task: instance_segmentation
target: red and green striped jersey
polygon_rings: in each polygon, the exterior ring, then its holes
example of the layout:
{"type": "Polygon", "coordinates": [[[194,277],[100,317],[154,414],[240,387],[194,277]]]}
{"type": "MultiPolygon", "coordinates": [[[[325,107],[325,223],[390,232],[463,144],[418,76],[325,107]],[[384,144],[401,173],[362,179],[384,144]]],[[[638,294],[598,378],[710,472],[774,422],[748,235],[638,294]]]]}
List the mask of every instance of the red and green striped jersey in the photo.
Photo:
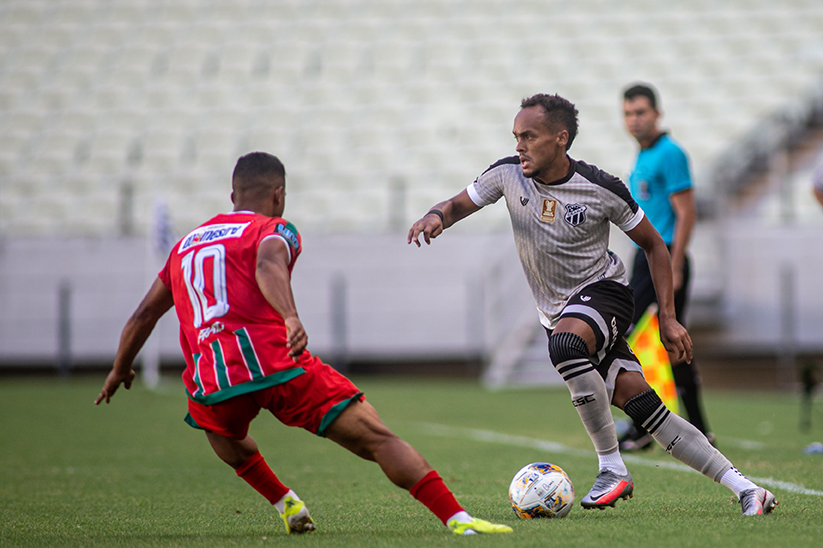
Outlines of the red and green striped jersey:
{"type": "Polygon", "coordinates": [[[268,238],[279,238],[285,243],[290,253],[289,273],[302,249],[301,238],[295,227],[282,218],[272,218],[250,212],[241,211],[217,215],[191,232],[174,246],[159,277],[172,292],[180,327],[180,342],[187,365],[183,377],[189,397],[203,404],[210,405],[234,396],[285,382],[304,372],[301,366],[314,358],[306,350],[296,364],[288,355],[284,320],[266,300],[259,288],[255,276],[258,245],[268,238]]]}

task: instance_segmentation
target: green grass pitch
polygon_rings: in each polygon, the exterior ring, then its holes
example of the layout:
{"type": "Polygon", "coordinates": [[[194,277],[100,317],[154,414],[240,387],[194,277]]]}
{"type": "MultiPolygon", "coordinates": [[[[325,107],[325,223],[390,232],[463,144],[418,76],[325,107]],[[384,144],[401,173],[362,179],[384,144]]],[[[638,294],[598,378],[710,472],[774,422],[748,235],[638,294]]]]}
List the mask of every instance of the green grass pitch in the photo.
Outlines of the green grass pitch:
{"type": "Polygon", "coordinates": [[[304,536],[287,537],[276,511],[213,454],[203,434],[184,425],[185,395],[178,379],[166,379],[160,391],[152,392],[137,385],[130,391],[119,391],[109,406],[92,406],[104,379],[104,375],[71,379],[0,379],[0,546],[204,546],[496,546],[820,546],[823,541],[823,455],[803,455],[803,446],[823,439],[823,415],[816,409],[811,433],[798,432],[799,403],[794,395],[708,391],[706,410],[722,451],[748,476],[768,479],[781,504],[772,515],[746,519],[728,490],[698,474],[665,465],[677,463],[657,447],[628,461],[635,480],[635,498],[619,502],[616,509],[585,511],[577,504],[566,519],[521,521],[509,510],[506,492],[511,477],[523,464],[543,460],[563,466],[574,482],[577,502],[586,493],[596,474],[596,458],[565,389],[485,391],[475,381],[355,378],[390,428],[420,450],[445,479],[467,510],[480,517],[513,526],[514,534],[467,538],[453,537],[423,506],[387,481],[375,464],[362,461],[328,441],[280,424],[266,413],[254,421],[251,432],[274,471],[307,501],[319,530],[304,536]]]}

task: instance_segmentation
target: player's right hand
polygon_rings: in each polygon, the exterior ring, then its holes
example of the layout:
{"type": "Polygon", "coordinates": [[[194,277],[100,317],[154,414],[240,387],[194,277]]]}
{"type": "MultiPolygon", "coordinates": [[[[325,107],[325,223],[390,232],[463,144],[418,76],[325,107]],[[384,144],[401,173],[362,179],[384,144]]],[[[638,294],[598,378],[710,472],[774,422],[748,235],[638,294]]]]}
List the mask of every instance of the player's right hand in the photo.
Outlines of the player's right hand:
{"type": "Polygon", "coordinates": [[[126,389],[130,389],[132,383],[136,375],[133,369],[130,368],[126,374],[122,373],[115,368],[113,368],[107,377],[102,390],[94,402],[95,405],[99,405],[103,400],[108,404],[111,398],[117,390],[121,383],[126,389]]]}
{"type": "Polygon", "coordinates": [[[422,247],[419,241],[419,236],[421,233],[427,245],[431,245],[431,239],[435,238],[443,232],[444,228],[443,223],[437,214],[428,214],[413,224],[408,234],[407,240],[407,244],[414,242],[418,247],[422,247]]]}
{"type": "Polygon", "coordinates": [[[286,346],[290,349],[288,354],[296,363],[307,346],[308,337],[300,319],[296,316],[290,316],[284,319],[286,327],[287,335],[286,346]]]}

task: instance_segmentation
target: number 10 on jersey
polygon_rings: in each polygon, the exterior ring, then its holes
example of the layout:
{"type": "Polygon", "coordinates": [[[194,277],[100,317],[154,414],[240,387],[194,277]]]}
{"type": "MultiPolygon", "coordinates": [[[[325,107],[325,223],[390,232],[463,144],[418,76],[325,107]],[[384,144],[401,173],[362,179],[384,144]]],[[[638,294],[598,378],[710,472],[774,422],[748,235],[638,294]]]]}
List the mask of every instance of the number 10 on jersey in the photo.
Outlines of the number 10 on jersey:
{"type": "Polygon", "coordinates": [[[204,323],[225,315],[229,310],[226,281],[226,258],[225,247],[221,244],[214,244],[190,252],[182,259],[181,264],[185,283],[194,314],[194,328],[200,328],[204,323]],[[210,265],[211,276],[208,277],[210,265]]]}

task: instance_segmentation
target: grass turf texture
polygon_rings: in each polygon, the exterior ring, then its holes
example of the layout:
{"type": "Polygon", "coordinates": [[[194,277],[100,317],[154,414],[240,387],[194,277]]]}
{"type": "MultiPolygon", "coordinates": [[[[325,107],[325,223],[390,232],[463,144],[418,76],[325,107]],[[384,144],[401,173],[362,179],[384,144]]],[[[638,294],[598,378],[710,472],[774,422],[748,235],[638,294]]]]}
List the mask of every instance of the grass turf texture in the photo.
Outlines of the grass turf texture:
{"type": "MultiPolygon", "coordinates": [[[[2,379],[0,392],[0,545],[5,546],[448,546],[565,546],[818,546],[823,528],[823,497],[773,489],[781,503],[773,515],[746,519],[728,490],[698,474],[629,463],[635,480],[635,498],[619,502],[616,509],[584,511],[578,504],[596,476],[596,456],[564,389],[488,392],[471,381],[355,378],[387,425],[421,451],[444,478],[468,511],[479,517],[513,526],[515,534],[471,539],[453,537],[424,507],[387,481],[375,464],[359,460],[329,441],[280,424],[266,413],[253,422],[251,432],[275,472],[307,501],[319,531],[300,537],[286,537],[277,512],[213,454],[203,434],[184,425],[185,399],[181,382],[168,379],[158,393],[136,386],[130,391],[119,391],[109,406],[92,406],[105,376],[74,379],[2,379]],[[505,493],[512,475],[532,460],[557,463],[569,473],[576,487],[576,506],[566,519],[521,521],[510,510],[505,493]],[[431,423],[462,430],[476,429],[560,443],[582,455],[432,433],[431,423]]],[[[787,394],[711,393],[706,394],[707,414],[724,453],[746,474],[800,484],[809,489],[823,490],[823,455],[803,455],[802,447],[823,437],[823,420],[817,410],[811,433],[798,433],[798,398],[787,394]]],[[[658,447],[642,455],[644,459],[675,462],[658,447]]]]}

